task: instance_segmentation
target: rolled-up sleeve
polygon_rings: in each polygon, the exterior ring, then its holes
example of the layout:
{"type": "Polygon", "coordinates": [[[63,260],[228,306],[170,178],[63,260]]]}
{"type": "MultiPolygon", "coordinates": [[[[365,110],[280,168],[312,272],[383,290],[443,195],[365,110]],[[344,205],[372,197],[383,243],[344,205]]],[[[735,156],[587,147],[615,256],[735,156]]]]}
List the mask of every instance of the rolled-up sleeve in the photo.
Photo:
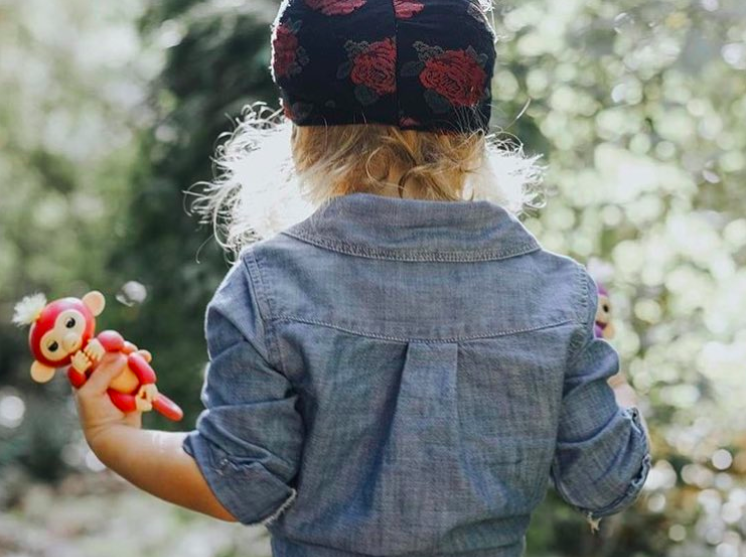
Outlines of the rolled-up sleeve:
{"type": "Polygon", "coordinates": [[[651,464],[651,458],[647,434],[641,422],[638,409],[618,407],[613,390],[607,383],[609,378],[618,372],[620,367],[618,354],[606,340],[594,337],[594,324],[598,301],[596,286],[592,278],[583,269],[583,328],[577,333],[565,377],[556,451],[551,470],[551,477],[558,492],[563,499],[584,514],[593,527],[597,526],[601,518],[620,512],[635,502],[646,480],[651,464]]]}
{"type": "Polygon", "coordinates": [[[246,525],[269,524],[291,505],[297,494],[295,484],[303,443],[303,422],[296,406],[298,396],[287,377],[283,374],[269,337],[269,327],[264,319],[247,264],[243,257],[231,268],[207,307],[205,327],[209,359],[200,398],[205,408],[197,418],[195,430],[189,432],[183,443],[184,450],[194,458],[214,495],[239,522],[246,525]]]}

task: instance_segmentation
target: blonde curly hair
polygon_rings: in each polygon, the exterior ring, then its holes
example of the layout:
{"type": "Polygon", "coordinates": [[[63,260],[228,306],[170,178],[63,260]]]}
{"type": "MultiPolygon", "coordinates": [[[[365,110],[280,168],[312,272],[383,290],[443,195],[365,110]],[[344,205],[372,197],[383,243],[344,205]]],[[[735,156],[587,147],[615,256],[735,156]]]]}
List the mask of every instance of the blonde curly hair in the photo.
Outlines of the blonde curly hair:
{"type": "Polygon", "coordinates": [[[528,157],[513,139],[498,139],[496,135],[478,131],[463,133],[402,130],[397,127],[371,123],[328,126],[297,126],[286,117],[281,109],[273,111],[261,101],[245,107],[235,129],[220,135],[229,139],[217,147],[213,163],[214,180],[197,182],[194,186],[204,186],[201,193],[185,192],[196,195],[191,207],[200,217],[200,224],[212,224],[218,244],[235,255],[252,242],[268,237],[305,218],[333,198],[356,192],[390,195],[394,191],[403,197],[448,201],[485,199],[499,204],[516,215],[543,204],[542,180],[545,168],[537,163],[541,155],[528,157]],[[389,181],[392,171],[400,175],[396,181],[389,181]]]}

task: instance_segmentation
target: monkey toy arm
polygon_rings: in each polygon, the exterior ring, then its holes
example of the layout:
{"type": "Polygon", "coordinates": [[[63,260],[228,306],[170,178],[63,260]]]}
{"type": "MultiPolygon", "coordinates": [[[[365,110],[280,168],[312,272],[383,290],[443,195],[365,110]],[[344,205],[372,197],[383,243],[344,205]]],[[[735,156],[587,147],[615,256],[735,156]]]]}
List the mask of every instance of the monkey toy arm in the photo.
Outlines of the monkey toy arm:
{"type": "Polygon", "coordinates": [[[148,352],[147,355],[138,352],[137,346],[125,340],[120,333],[112,330],[107,330],[102,332],[97,336],[97,340],[101,343],[106,352],[116,352],[121,351],[127,354],[129,367],[137,376],[141,384],[148,384],[156,382],[156,374],[149,364],[150,356],[148,352]]]}
{"type": "Polygon", "coordinates": [[[84,372],[80,372],[71,364],[68,368],[67,373],[68,379],[72,386],[76,388],[80,388],[87,381],[88,375],[84,372]]]}
{"type": "Polygon", "coordinates": [[[156,375],[145,356],[140,352],[134,352],[128,355],[128,365],[138,378],[141,384],[152,384],[156,382],[156,375]]]}
{"type": "Polygon", "coordinates": [[[117,352],[122,351],[125,347],[125,341],[121,334],[113,330],[104,330],[96,338],[101,345],[102,345],[106,352],[117,352]]]}
{"type": "Polygon", "coordinates": [[[158,395],[156,384],[156,375],[149,363],[152,357],[149,352],[144,350],[140,351],[134,344],[125,340],[118,332],[111,330],[100,332],[95,341],[107,352],[122,352],[127,356],[128,367],[138,379],[139,387],[136,393],[122,393],[109,388],[109,393],[112,400],[120,409],[126,412],[137,410],[145,411],[151,409],[151,404],[158,395]]]}
{"type": "Polygon", "coordinates": [[[96,338],[89,340],[85,347],[74,355],[70,366],[67,373],[70,383],[76,388],[80,388],[86,381],[90,371],[94,365],[101,359],[106,352],[115,352],[122,351],[125,347],[125,342],[122,336],[118,332],[111,330],[101,332],[96,338]]]}

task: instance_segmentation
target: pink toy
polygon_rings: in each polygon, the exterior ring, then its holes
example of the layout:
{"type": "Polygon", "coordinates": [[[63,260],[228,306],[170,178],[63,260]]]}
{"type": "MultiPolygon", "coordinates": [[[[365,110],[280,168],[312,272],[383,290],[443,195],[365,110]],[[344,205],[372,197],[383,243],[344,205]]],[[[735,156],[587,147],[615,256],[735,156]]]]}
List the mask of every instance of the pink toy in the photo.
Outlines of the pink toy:
{"type": "Polygon", "coordinates": [[[48,304],[43,293],[26,297],[16,304],[13,322],[20,326],[30,325],[29,346],[35,360],[31,366],[31,375],[34,381],[41,383],[50,381],[58,368],[67,366],[67,375],[70,382],[76,389],[81,387],[95,370],[105,353],[120,352],[127,356],[127,366],[110,384],[108,393],[114,405],[124,412],[156,410],[169,419],[177,421],[183,417],[183,412],[177,404],[158,391],[156,384],[156,375],[150,364],[153,356],[146,350],[138,350],[137,346],[127,341],[116,331],[108,330],[95,335],[95,317],[101,314],[105,306],[105,299],[102,293],[93,290],[80,299],[72,297],[62,298],[48,304]]]}
{"type": "Polygon", "coordinates": [[[595,322],[595,336],[598,338],[610,339],[614,337],[615,329],[612,321],[612,308],[608,292],[599,282],[597,289],[599,298],[598,307],[595,322]]]}

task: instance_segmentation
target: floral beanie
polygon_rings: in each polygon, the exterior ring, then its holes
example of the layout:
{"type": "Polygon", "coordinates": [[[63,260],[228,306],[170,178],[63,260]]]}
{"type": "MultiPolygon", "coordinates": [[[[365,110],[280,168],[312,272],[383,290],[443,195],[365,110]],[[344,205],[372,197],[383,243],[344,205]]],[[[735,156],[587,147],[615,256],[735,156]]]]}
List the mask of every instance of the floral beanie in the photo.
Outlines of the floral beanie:
{"type": "Polygon", "coordinates": [[[284,0],[272,26],[272,77],[279,89],[284,115],[298,125],[337,125],[355,123],[376,123],[423,131],[466,132],[480,130],[488,131],[491,112],[491,85],[495,61],[495,35],[478,0],[284,0]]]}

